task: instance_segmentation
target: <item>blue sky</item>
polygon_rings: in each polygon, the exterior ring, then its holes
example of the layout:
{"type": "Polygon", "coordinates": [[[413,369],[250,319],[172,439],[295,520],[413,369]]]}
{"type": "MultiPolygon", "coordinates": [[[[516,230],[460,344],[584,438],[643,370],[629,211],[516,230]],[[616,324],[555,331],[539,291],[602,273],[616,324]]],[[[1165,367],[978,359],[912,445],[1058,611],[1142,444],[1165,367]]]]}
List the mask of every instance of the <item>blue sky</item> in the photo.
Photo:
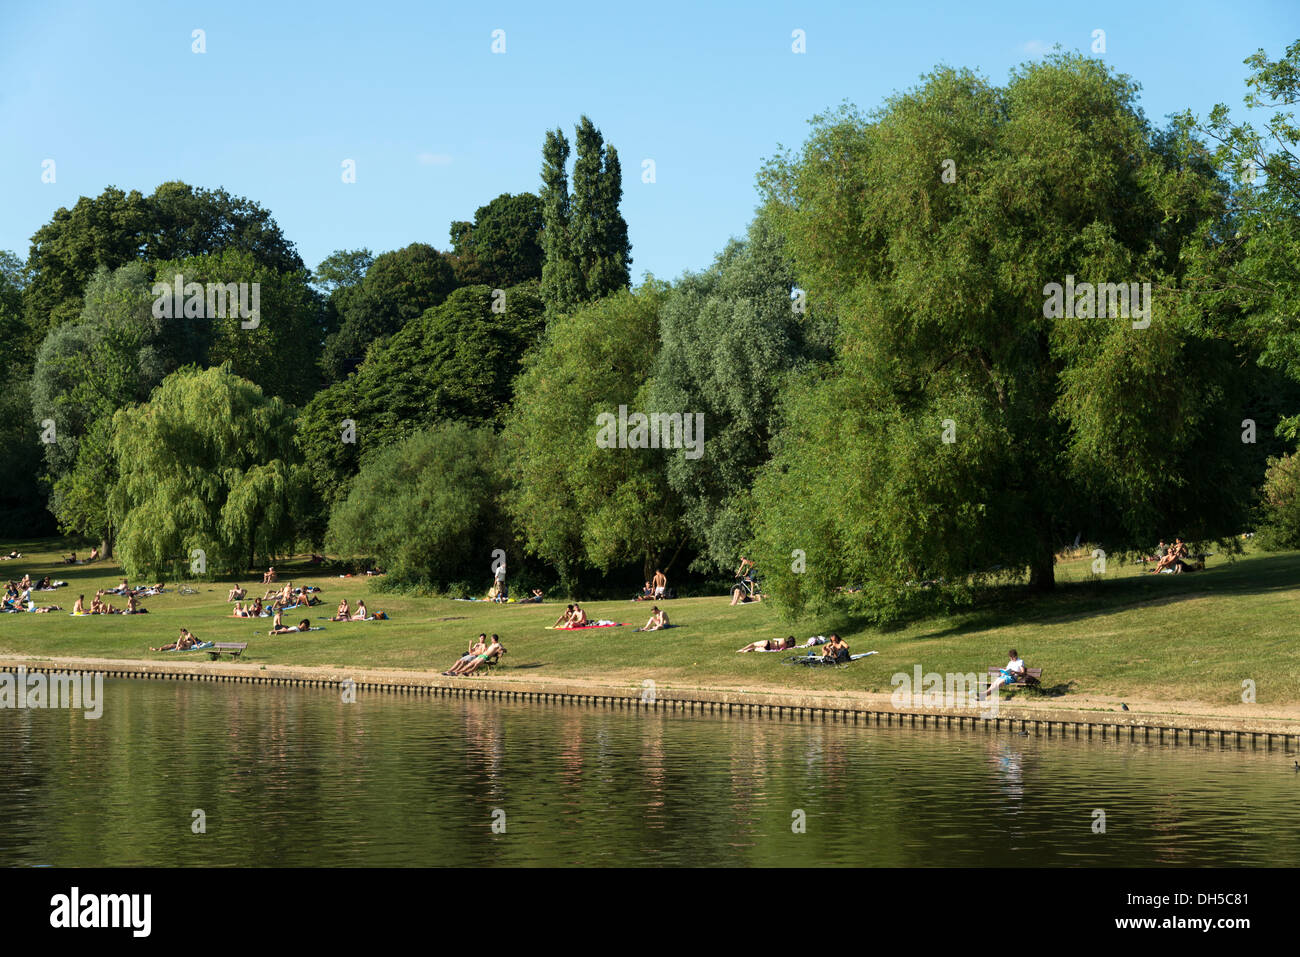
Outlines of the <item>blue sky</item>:
{"type": "Polygon", "coordinates": [[[588,3],[246,2],[28,3],[0,0],[0,246],[26,258],[31,234],[59,208],[111,185],[148,192],[167,179],[226,189],[267,206],[311,267],[337,248],[394,249],[417,240],[448,248],[448,227],[500,193],[539,189],[540,145],[547,128],[571,128],[585,111],[619,150],[625,177],[624,209],[633,245],[633,274],[672,278],[707,266],[729,237],[743,233],[757,202],[754,177],[765,157],[804,140],[809,117],[846,99],[871,108],[939,64],[973,68],[1000,84],[1012,67],[1056,45],[1089,53],[1094,29],[1105,30],[1106,61],[1142,84],[1142,108],[1156,122],[1187,106],[1202,113],[1218,101],[1239,108],[1247,72],[1241,60],[1261,46],[1275,57],[1300,33],[1300,2],[1264,0],[1250,4],[1191,2],[821,3],[588,3]],[[656,183],[642,183],[642,160],[655,160],[656,183]],[[340,181],[345,158],[356,161],[356,183],[340,181]],[[791,52],[793,30],[805,31],[807,53],[791,52]],[[206,31],[206,54],[192,53],[194,29],[206,31]],[[45,159],[55,160],[56,183],[40,181],[45,159]],[[505,30],[505,54],[490,51],[495,29],[505,30]]]}

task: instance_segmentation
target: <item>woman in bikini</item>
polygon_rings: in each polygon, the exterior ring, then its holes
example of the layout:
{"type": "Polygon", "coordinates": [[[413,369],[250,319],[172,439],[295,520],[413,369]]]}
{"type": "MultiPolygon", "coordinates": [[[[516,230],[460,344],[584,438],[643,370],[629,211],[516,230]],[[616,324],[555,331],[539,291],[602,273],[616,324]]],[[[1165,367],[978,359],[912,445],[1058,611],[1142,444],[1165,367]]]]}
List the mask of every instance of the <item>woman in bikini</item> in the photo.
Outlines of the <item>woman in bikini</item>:
{"type": "Polygon", "coordinates": [[[269,634],[274,635],[278,635],[296,633],[305,633],[310,631],[310,621],[306,619],[301,620],[297,625],[284,627],[279,621],[277,616],[277,620],[274,627],[270,630],[269,634]]]}
{"type": "Polygon", "coordinates": [[[331,620],[338,622],[346,621],[350,619],[350,605],[345,597],[339,604],[336,614],[331,620]]]}
{"type": "Polygon", "coordinates": [[[351,620],[356,621],[363,621],[370,617],[363,598],[357,602],[356,610],[351,617],[351,620]]]}
{"type": "Polygon", "coordinates": [[[150,648],[149,651],[163,651],[188,650],[200,642],[194,635],[184,628],[180,628],[180,637],[173,643],[157,648],[150,648]]]}

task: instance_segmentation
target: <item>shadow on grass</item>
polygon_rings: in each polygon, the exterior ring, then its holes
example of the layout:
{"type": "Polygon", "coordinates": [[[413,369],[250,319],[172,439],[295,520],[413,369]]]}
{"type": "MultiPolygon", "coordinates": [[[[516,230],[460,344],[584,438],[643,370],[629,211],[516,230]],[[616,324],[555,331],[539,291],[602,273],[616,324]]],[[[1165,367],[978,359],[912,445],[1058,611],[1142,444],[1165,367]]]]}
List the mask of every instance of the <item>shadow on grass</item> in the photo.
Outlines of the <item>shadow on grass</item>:
{"type": "MultiPolygon", "coordinates": [[[[996,586],[979,595],[973,608],[925,616],[919,615],[877,629],[889,632],[916,626],[931,618],[950,622],[914,636],[918,640],[932,640],[1018,625],[1055,625],[1081,622],[1145,606],[1164,605],[1211,597],[1241,597],[1294,589],[1300,578],[1300,554],[1290,553],[1252,555],[1199,572],[1176,575],[1142,575],[1111,580],[1062,583],[1051,593],[1036,593],[1024,586],[996,586]]],[[[871,627],[866,616],[850,616],[847,621],[860,627],[871,627]]]]}

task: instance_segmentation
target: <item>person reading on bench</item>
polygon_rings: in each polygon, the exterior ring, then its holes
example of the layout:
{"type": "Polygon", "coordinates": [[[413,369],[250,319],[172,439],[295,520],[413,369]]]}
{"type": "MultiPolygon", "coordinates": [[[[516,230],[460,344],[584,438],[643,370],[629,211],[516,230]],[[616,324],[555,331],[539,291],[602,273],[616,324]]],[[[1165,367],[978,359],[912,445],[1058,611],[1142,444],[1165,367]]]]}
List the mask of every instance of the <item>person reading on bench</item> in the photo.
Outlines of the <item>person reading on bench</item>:
{"type": "Polygon", "coordinates": [[[485,650],[477,655],[464,669],[458,672],[458,676],[466,676],[475,672],[491,659],[507,653],[496,634],[493,634],[490,642],[485,650]]]}
{"type": "Polygon", "coordinates": [[[848,645],[838,634],[832,633],[823,647],[822,653],[822,657],[832,659],[836,661],[845,661],[849,660],[850,649],[848,645]]]}
{"type": "Polygon", "coordinates": [[[458,675],[474,661],[479,654],[486,650],[488,643],[486,633],[480,633],[477,639],[471,642],[465,655],[461,656],[453,666],[442,674],[446,676],[458,675]]]}
{"type": "Polygon", "coordinates": [[[1010,659],[1008,663],[992,681],[988,690],[988,695],[995,694],[1002,685],[1010,684],[1024,677],[1026,673],[1026,667],[1024,661],[1019,658],[1017,650],[1013,648],[1009,652],[1010,659]]]}
{"type": "Polygon", "coordinates": [[[350,614],[350,607],[346,597],[339,602],[335,617],[329,620],[339,622],[349,620],[350,614]]]}
{"type": "Polygon", "coordinates": [[[796,646],[795,636],[791,635],[784,639],[771,639],[753,642],[739,649],[737,653],[778,651],[792,649],[796,646]]]}
{"type": "Polygon", "coordinates": [[[188,650],[198,644],[199,640],[186,629],[181,627],[179,638],[174,642],[158,648],[150,648],[149,651],[181,651],[188,650]]]}
{"type": "Polygon", "coordinates": [[[227,601],[230,602],[238,602],[243,600],[246,596],[246,590],[237,584],[229,591],[227,601]]]}
{"type": "Polygon", "coordinates": [[[646,625],[640,628],[634,630],[638,632],[644,632],[660,630],[669,626],[669,619],[665,612],[664,612],[655,605],[652,609],[652,614],[646,625]]]}
{"type": "Polygon", "coordinates": [[[568,604],[566,609],[551,628],[559,628],[568,626],[574,613],[574,604],[568,604]]]}

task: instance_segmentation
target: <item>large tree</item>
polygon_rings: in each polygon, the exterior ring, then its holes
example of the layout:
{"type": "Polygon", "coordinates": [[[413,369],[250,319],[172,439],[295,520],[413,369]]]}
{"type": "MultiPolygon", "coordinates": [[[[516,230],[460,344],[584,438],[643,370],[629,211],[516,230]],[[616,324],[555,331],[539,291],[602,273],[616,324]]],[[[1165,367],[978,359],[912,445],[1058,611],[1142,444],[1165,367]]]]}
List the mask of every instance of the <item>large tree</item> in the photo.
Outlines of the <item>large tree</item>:
{"type": "Polygon", "coordinates": [[[119,550],[124,569],[133,577],[171,574],[191,567],[200,556],[208,574],[241,574],[252,568],[258,556],[269,558],[290,550],[297,540],[297,513],[302,504],[304,477],[296,463],[291,412],[285,404],[223,366],[204,370],[185,369],[166,378],[146,404],[121,409],[115,415],[111,450],[120,475],[109,505],[120,519],[119,550]]]}
{"type": "Polygon", "coordinates": [[[431,307],[439,304],[457,287],[454,271],[447,257],[427,243],[413,243],[402,249],[379,255],[368,268],[362,281],[349,289],[346,295],[339,300],[339,328],[326,342],[322,363],[327,374],[334,381],[342,379],[359,364],[371,347],[381,342],[431,307]]]}
{"type": "Polygon", "coordinates": [[[500,296],[484,285],[461,288],[370,352],[355,374],[319,392],[305,407],[297,422],[297,437],[324,513],[348,493],[353,478],[368,455],[388,448],[417,431],[451,418],[477,425],[498,425],[511,397],[511,384],[527,351],[536,344],[542,329],[542,306],[534,283],[503,290],[500,296]]]}
{"type": "Polygon", "coordinates": [[[462,285],[482,284],[502,289],[529,281],[541,279],[544,255],[541,243],[543,224],[542,200],[533,193],[514,194],[504,193],[476,210],[473,222],[452,222],[450,231],[453,244],[452,254],[457,280],[462,285]]]}
{"type": "Polygon", "coordinates": [[[675,449],[620,447],[601,442],[601,416],[617,416],[621,405],[631,412],[648,411],[646,388],[658,343],[657,316],[665,292],[656,284],[646,284],[635,293],[620,292],[550,321],[543,344],[527,358],[527,367],[516,382],[515,397],[505,428],[513,482],[509,508],[528,552],[555,566],[566,589],[579,589],[584,570],[608,571],[635,561],[642,571],[672,557],[683,541],[679,507],[665,477],[665,458],[685,453],[675,449]]]}
{"type": "Polygon", "coordinates": [[[268,210],[245,198],[232,196],[223,189],[194,188],[179,181],[161,184],[149,197],[108,186],[97,198],[81,197],[71,209],[61,208],[33,235],[28,261],[31,280],[24,294],[29,328],[42,337],[50,328],[78,317],[84,286],[99,266],[112,270],[136,259],[149,262],[198,256],[232,248],[250,253],[257,262],[284,273],[305,268],[292,243],[286,240],[268,210]]]}
{"type": "Polygon", "coordinates": [[[659,319],[660,347],[656,356],[648,402],[652,410],[703,412],[709,427],[707,453],[697,459],[675,454],[666,460],[668,481],[681,500],[697,556],[696,567],[713,571],[734,569],[741,549],[751,537],[750,490],[756,471],[769,458],[769,445],[778,424],[777,394],[785,375],[807,363],[830,359],[834,331],[826,319],[795,297],[793,267],[777,234],[760,218],[752,224],[745,241],[731,241],[708,271],[680,278],[666,295],[659,319]]]}
{"type": "Polygon", "coordinates": [[[1223,196],[1199,143],[1154,132],[1135,105],[1136,86],[1096,61],[1062,53],[1016,70],[1002,89],[968,73],[941,69],[867,119],[851,109],[818,119],[803,152],[771,160],[762,178],[770,214],[788,240],[800,284],[814,303],[834,305],[839,323],[839,360],[789,389],[779,450],[757,484],[758,539],[773,587],[793,608],[830,598],[838,585],[862,581],[867,598],[883,606],[922,579],[962,582],[985,571],[1028,571],[1033,586],[1052,587],[1055,550],[1080,532],[1114,551],[1148,544],[1163,534],[1205,539],[1238,531],[1248,504],[1254,452],[1241,441],[1243,384],[1232,349],[1219,338],[1204,334],[1177,289],[1185,271],[1180,255],[1198,226],[1222,210],[1223,196]],[[1152,296],[1135,298],[1130,311],[1109,300],[1088,308],[1097,284],[1151,283],[1152,296]]]}
{"type": "Polygon", "coordinates": [[[581,304],[629,287],[631,255],[627,226],[619,208],[622,196],[621,165],[615,147],[605,144],[601,133],[584,114],[576,129],[576,151],[570,195],[567,165],[571,146],[561,130],[548,131],[543,147],[542,187],[543,243],[545,259],[542,271],[542,292],[549,314],[564,313],[581,304]]]}
{"type": "Polygon", "coordinates": [[[414,434],[382,449],[367,461],[347,495],[332,511],[327,542],[331,551],[347,557],[376,559],[394,582],[440,588],[484,574],[495,548],[507,549],[509,536],[498,501],[505,485],[500,440],[492,430],[459,422],[445,422],[414,434]]]}

